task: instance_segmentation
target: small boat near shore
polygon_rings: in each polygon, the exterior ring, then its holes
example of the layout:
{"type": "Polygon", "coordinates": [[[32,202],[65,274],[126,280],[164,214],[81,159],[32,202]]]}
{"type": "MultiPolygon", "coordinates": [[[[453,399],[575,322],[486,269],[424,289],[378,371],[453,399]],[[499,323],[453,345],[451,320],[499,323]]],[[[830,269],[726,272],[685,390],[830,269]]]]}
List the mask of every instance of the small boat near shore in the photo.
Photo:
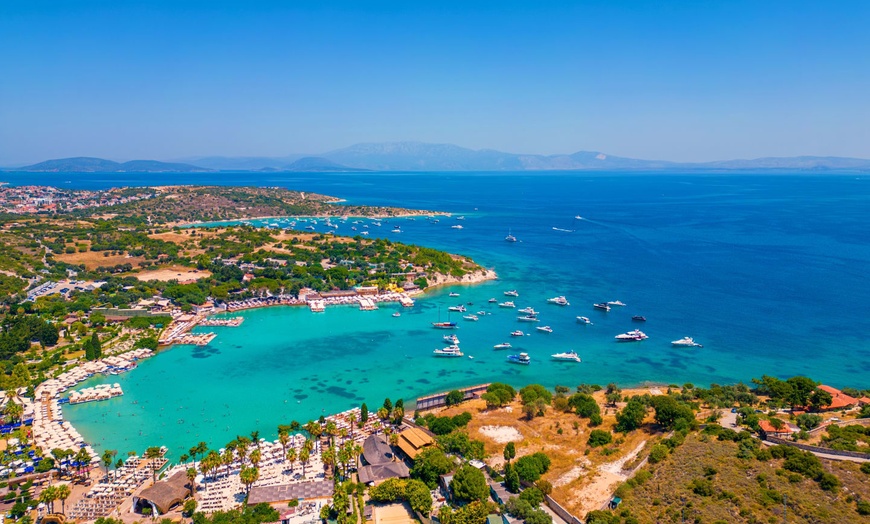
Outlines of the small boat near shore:
{"type": "Polygon", "coordinates": [[[578,323],[589,325],[593,325],[592,324],[591,320],[587,317],[583,316],[577,316],[576,319],[578,323]]]}
{"type": "Polygon", "coordinates": [[[639,322],[645,322],[646,320],[647,319],[643,316],[639,315],[634,315],[636,316],[632,316],[632,321],[639,322]]]}
{"type": "Polygon", "coordinates": [[[677,340],[671,342],[672,346],[679,347],[703,347],[703,345],[694,341],[693,337],[684,337],[684,338],[677,340]]]}
{"type": "Polygon", "coordinates": [[[512,235],[512,234],[509,230],[509,234],[505,237],[505,241],[513,243],[518,241],[517,240],[516,237],[512,235]]]}
{"type": "Polygon", "coordinates": [[[628,332],[617,335],[615,339],[620,342],[628,342],[641,341],[646,339],[649,337],[641,331],[636,329],[628,332]]]}
{"type": "Polygon", "coordinates": [[[477,315],[473,314],[468,314],[470,315],[465,315],[464,314],[463,319],[470,321],[478,321],[479,319],[479,317],[477,315]]]}
{"type": "Polygon", "coordinates": [[[464,305],[459,305],[455,306],[452,306],[448,307],[448,311],[453,311],[462,313],[466,311],[468,311],[467,310],[464,305]]]}
{"type": "Polygon", "coordinates": [[[397,311],[392,314],[393,317],[399,317],[401,316],[400,312],[397,311]]]}
{"type": "Polygon", "coordinates": [[[443,340],[446,342],[450,343],[453,345],[458,345],[460,342],[458,337],[454,334],[451,334],[443,336],[443,340]]]}
{"type": "Polygon", "coordinates": [[[506,296],[515,297],[519,297],[519,295],[517,291],[515,290],[507,290],[509,291],[505,291],[504,294],[506,296]]]}
{"type": "Polygon", "coordinates": [[[596,309],[609,312],[611,309],[610,305],[607,303],[596,303],[592,306],[596,309]]]}
{"type": "Polygon", "coordinates": [[[487,301],[490,303],[496,303],[498,302],[496,298],[491,298],[487,301]]]}
{"type": "Polygon", "coordinates": [[[559,297],[555,297],[547,299],[547,303],[555,304],[561,306],[568,306],[569,304],[565,296],[557,296],[559,297]]]}
{"type": "Polygon", "coordinates": [[[614,306],[618,306],[623,307],[627,305],[619,300],[614,300],[616,301],[609,301],[608,300],[607,305],[614,306]]]}
{"type": "Polygon", "coordinates": [[[536,315],[539,313],[536,311],[531,307],[527,307],[519,310],[520,313],[524,313],[528,315],[536,315]]]}
{"type": "Polygon", "coordinates": [[[493,349],[498,350],[507,349],[512,348],[512,346],[509,342],[505,342],[503,343],[497,344],[493,346],[493,349]]]}
{"type": "Polygon", "coordinates": [[[531,360],[527,353],[523,352],[518,355],[508,355],[507,358],[508,362],[513,363],[524,365],[529,365],[531,360]]]}
{"type": "Polygon", "coordinates": [[[459,230],[463,229],[463,226],[458,224],[456,225],[451,226],[452,229],[459,229],[459,230]]]}
{"type": "Polygon", "coordinates": [[[458,328],[456,322],[452,322],[446,321],[448,322],[432,322],[432,324],[433,328],[440,329],[454,329],[458,328]]]}
{"type": "Polygon", "coordinates": [[[566,352],[553,354],[552,353],[551,358],[558,361],[562,361],[581,362],[581,358],[579,356],[574,350],[566,352]]]}
{"type": "Polygon", "coordinates": [[[448,296],[451,297],[458,297],[461,295],[457,292],[450,292],[448,296]]]}
{"type": "Polygon", "coordinates": [[[541,331],[547,333],[553,333],[553,329],[549,326],[540,326],[536,327],[536,330],[541,331]]]}

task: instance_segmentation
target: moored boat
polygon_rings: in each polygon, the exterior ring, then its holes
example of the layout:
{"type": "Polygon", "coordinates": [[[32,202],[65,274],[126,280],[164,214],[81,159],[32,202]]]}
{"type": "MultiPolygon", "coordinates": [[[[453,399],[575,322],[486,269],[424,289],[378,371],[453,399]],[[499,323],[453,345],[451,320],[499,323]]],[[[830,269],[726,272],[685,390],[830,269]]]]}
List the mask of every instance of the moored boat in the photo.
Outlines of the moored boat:
{"type": "Polygon", "coordinates": [[[548,304],[549,303],[554,304],[562,306],[568,306],[569,304],[565,296],[557,296],[559,297],[555,297],[547,299],[548,304]]]}
{"type": "Polygon", "coordinates": [[[523,322],[539,322],[540,320],[534,315],[525,315],[523,316],[519,316],[516,320],[523,322]]]}
{"type": "Polygon", "coordinates": [[[639,330],[636,329],[616,336],[615,339],[620,342],[624,342],[641,341],[647,339],[648,337],[646,334],[639,330]]]}
{"type": "Polygon", "coordinates": [[[539,326],[535,328],[539,331],[540,331],[548,333],[552,333],[553,331],[553,329],[549,326],[539,326]]]}
{"type": "Polygon", "coordinates": [[[616,301],[608,301],[607,304],[611,306],[618,306],[622,307],[627,305],[619,300],[614,300],[616,301]]]}
{"type": "Polygon", "coordinates": [[[496,303],[498,302],[496,298],[491,298],[487,301],[490,303],[496,303]]]}
{"type": "Polygon", "coordinates": [[[497,350],[512,348],[511,347],[513,346],[508,342],[502,342],[504,343],[497,344],[492,347],[497,350]]]}
{"type": "Polygon", "coordinates": [[[391,315],[394,317],[399,317],[401,316],[400,312],[395,312],[391,315]]]}
{"type": "Polygon", "coordinates": [[[583,316],[577,316],[576,318],[577,322],[583,324],[590,325],[592,324],[591,320],[587,317],[583,316]]]}
{"type": "Polygon", "coordinates": [[[670,342],[673,346],[682,347],[703,347],[703,345],[696,342],[694,340],[692,337],[684,337],[684,338],[670,342]]]}
{"type": "Polygon", "coordinates": [[[582,362],[579,356],[574,350],[566,352],[553,354],[551,356],[554,360],[565,361],[582,362]]]}
{"type": "Polygon", "coordinates": [[[527,353],[523,352],[518,355],[508,355],[507,358],[508,362],[524,365],[530,364],[531,359],[527,353]]]}
{"type": "Polygon", "coordinates": [[[634,315],[636,316],[632,316],[632,321],[639,322],[645,322],[646,320],[647,319],[643,316],[639,315],[634,315]]]}
{"type": "Polygon", "coordinates": [[[459,305],[455,306],[451,306],[447,308],[450,311],[460,312],[461,313],[466,311],[466,309],[464,305],[459,305]]]}
{"type": "Polygon", "coordinates": [[[457,292],[450,292],[449,295],[449,297],[458,297],[461,295],[457,292]]]}
{"type": "Polygon", "coordinates": [[[479,319],[479,317],[477,315],[473,314],[468,314],[470,315],[465,315],[464,314],[463,319],[471,321],[478,321],[479,319]]]}
{"type": "Polygon", "coordinates": [[[509,301],[505,301],[507,302],[499,303],[499,307],[506,308],[514,308],[516,307],[514,302],[509,301]]]}
{"type": "Polygon", "coordinates": [[[596,303],[592,306],[596,309],[606,311],[610,311],[611,309],[610,305],[606,303],[596,303]]]}
{"type": "Polygon", "coordinates": [[[454,334],[451,334],[443,336],[443,340],[454,345],[458,345],[460,342],[458,337],[454,334]]]}
{"type": "Polygon", "coordinates": [[[510,333],[510,335],[514,337],[520,337],[524,336],[524,333],[520,330],[516,330],[510,333]]]}
{"type": "Polygon", "coordinates": [[[460,349],[457,345],[453,345],[440,349],[436,349],[433,351],[433,355],[439,357],[460,357],[464,356],[460,349]]]}
{"type": "Polygon", "coordinates": [[[432,326],[437,329],[455,329],[457,326],[456,322],[451,322],[447,321],[449,322],[432,322],[432,326]]]}
{"type": "Polygon", "coordinates": [[[517,291],[515,290],[507,290],[509,291],[505,291],[504,294],[505,296],[518,297],[519,295],[517,291]]]}
{"type": "Polygon", "coordinates": [[[538,313],[531,307],[527,307],[519,310],[520,313],[524,313],[530,315],[537,315],[538,313]]]}

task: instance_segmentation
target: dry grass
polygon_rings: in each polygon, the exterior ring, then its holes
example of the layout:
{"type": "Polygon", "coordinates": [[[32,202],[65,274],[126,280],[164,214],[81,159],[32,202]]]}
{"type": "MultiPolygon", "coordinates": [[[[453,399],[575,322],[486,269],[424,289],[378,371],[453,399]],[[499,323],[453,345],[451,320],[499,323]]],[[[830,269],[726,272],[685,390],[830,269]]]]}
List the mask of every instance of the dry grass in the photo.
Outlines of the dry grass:
{"type": "Polygon", "coordinates": [[[410,507],[407,503],[395,503],[384,505],[376,505],[374,511],[374,520],[375,524],[409,524],[414,523],[416,519],[410,507]]]}
{"type": "Polygon", "coordinates": [[[145,281],[156,280],[166,282],[173,280],[177,280],[181,282],[189,280],[197,280],[211,276],[209,271],[193,269],[177,266],[144,271],[132,274],[136,278],[141,281],[145,281]]]}
{"type": "Polygon", "coordinates": [[[78,252],[71,254],[58,254],[54,256],[59,261],[75,265],[83,265],[89,270],[93,270],[99,267],[108,267],[130,263],[133,267],[137,267],[139,263],[146,259],[143,257],[131,257],[125,254],[104,256],[104,252],[88,251],[82,252],[78,252]]]}

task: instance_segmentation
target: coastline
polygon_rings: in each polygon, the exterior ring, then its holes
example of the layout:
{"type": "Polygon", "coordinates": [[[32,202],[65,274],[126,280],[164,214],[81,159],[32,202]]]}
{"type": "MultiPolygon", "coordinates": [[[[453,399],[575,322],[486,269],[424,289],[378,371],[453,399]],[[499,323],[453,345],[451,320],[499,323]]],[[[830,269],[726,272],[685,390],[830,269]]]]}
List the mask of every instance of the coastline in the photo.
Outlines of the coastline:
{"type": "Polygon", "coordinates": [[[224,226],[241,225],[234,223],[239,222],[258,220],[283,219],[296,219],[313,218],[317,219],[334,218],[361,219],[361,218],[372,219],[407,218],[434,216],[451,217],[454,213],[441,211],[409,210],[407,212],[388,214],[381,213],[369,215],[327,214],[307,215],[281,215],[259,216],[247,216],[221,221],[171,222],[164,224],[167,227],[192,227],[196,226],[217,227],[212,225],[220,223],[224,226]]]}

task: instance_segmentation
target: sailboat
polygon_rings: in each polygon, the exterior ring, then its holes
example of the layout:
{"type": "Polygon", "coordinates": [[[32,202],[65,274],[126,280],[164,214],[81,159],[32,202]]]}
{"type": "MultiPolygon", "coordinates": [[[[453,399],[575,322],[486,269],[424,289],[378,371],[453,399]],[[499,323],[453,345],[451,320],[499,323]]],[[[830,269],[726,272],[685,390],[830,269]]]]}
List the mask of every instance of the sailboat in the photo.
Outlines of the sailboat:
{"type": "Polygon", "coordinates": [[[517,240],[515,236],[513,236],[511,230],[509,230],[509,234],[505,237],[505,241],[510,242],[517,242],[517,240]]]}

